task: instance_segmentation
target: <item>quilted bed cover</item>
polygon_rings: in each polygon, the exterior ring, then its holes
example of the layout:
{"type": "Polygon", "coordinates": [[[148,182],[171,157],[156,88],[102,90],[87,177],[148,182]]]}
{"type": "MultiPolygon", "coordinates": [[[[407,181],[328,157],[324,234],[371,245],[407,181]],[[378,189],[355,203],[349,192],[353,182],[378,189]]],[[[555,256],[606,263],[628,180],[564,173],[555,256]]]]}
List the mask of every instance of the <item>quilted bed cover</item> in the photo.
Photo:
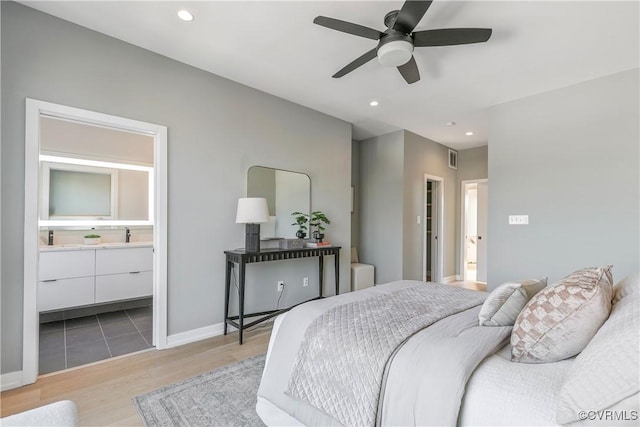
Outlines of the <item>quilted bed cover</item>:
{"type": "MultiPolygon", "coordinates": [[[[314,301],[291,310],[278,325],[271,340],[267,361],[258,393],[258,412],[266,423],[320,425],[456,425],[465,386],[474,369],[486,356],[495,352],[506,343],[511,327],[478,327],[478,313],[485,294],[456,288],[450,295],[453,304],[461,310],[442,309],[449,312],[428,326],[414,333],[397,345],[388,357],[380,381],[369,381],[376,399],[365,398],[372,390],[345,393],[338,387],[334,395],[326,397],[327,405],[319,405],[317,400],[292,392],[290,387],[294,382],[301,363],[313,363],[313,357],[305,359],[305,335],[309,326],[317,319],[343,305],[353,306],[363,301],[386,300],[394,293],[416,287],[431,287],[436,297],[443,285],[414,281],[400,281],[326,299],[314,301]],[[353,401],[360,393],[363,397],[361,404],[367,406],[374,404],[373,417],[353,418],[353,414],[344,414],[344,407],[358,405],[353,401]],[[330,405],[346,398],[350,403],[335,408],[330,405]],[[467,301],[468,308],[463,308],[459,301],[467,301]]],[[[343,354],[332,359],[331,353],[339,350],[332,349],[321,354],[328,377],[333,362],[342,369],[350,364],[336,362],[343,354]]],[[[362,366],[363,360],[353,360],[353,371],[339,374],[342,378],[361,376],[368,368],[362,366]]],[[[331,383],[318,380],[322,395],[331,394],[331,383]]],[[[356,327],[354,317],[344,316],[348,327],[356,327]]],[[[306,379],[322,377],[321,371],[306,379]]],[[[313,389],[313,382],[305,388],[313,389]]],[[[351,345],[347,340],[342,346],[351,345]]],[[[366,382],[358,381],[359,387],[366,382]]],[[[361,345],[353,340],[352,345],[361,345]]]]}

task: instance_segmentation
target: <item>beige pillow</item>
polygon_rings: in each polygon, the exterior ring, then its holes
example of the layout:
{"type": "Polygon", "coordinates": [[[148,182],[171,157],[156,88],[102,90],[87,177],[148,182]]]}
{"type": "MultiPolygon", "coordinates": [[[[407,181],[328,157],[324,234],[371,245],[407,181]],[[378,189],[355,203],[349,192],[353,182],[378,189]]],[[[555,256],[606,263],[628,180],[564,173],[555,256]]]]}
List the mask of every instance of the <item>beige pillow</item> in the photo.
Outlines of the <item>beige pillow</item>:
{"type": "Polygon", "coordinates": [[[539,292],[526,305],[516,320],[511,336],[512,354],[512,362],[543,363],[559,361],[577,355],[589,342],[609,315],[611,308],[612,282],[611,266],[596,268],[587,268],[579,270],[539,292]]]}
{"type": "Polygon", "coordinates": [[[541,279],[529,279],[518,281],[504,283],[492,291],[485,301],[479,313],[479,324],[482,326],[513,326],[519,314],[529,300],[547,285],[547,278],[541,279]]]}

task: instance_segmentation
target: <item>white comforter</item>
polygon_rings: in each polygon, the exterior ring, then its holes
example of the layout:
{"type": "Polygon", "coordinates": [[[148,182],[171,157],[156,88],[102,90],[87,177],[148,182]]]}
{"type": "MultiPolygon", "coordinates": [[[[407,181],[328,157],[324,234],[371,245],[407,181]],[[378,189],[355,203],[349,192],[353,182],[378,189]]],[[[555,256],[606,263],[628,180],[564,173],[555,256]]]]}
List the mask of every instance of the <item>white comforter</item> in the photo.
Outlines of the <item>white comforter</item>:
{"type": "MultiPolygon", "coordinates": [[[[401,346],[388,364],[379,401],[377,424],[386,425],[455,425],[466,382],[479,362],[487,356],[503,346],[511,327],[478,327],[478,313],[480,306],[470,309],[443,319],[414,335],[401,346]]],[[[310,322],[331,307],[413,286],[430,286],[420,282],[410,281],[401,281],[306,304],[289,312],[273,334],[266,365],[258,394],[258,413],[267,424],[340,425],[337,420],[302,400],[295,399],[285,393],[298,351],[306,329],[310,322]]]]}

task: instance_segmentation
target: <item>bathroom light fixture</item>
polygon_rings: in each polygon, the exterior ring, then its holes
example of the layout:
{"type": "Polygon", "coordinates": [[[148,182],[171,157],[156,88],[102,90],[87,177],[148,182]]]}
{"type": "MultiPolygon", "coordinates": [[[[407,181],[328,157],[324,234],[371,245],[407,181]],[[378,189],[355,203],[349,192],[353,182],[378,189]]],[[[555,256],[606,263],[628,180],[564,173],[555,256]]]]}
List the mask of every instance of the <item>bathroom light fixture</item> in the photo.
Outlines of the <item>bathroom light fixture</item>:
{"type": "Polygon", "coordinates": [[[446,126],[451,127],[451,126],[455,126],[456,124],[456,122],[454,121],[450,121],[446,123],[446,126]]]}
{"type": "Polygon", "coordinates": [[[194,20],[194,18],[192,14],[189,11],[185,10],[181,10],[177,12],[178,17],[182,20],[186,22],[190,22],[194,20]]]}
{"type": "Polygon", "coordinates": [[[265,223],[269,221],[269,214],[267,202],[266,198],[239,198],[237,208],[236,223],[242,223],[246,224],[245,231],[245,251],[249,253],[255,253],[260,252],[260,223],[265,223]]]}
{"type": "Polygon", "coordinates": [[[368,104],[373,107],[380,105],[379,104],[379,102],[375,100],[373,100],[368,104]]]}
{"type": "Polygon", "coordinates": [[[472,136],[475,134],[471,131],[469,131],[464,134],[467,136],[472,136]]]}
{"type": "Polygon", "coordinates": [[[405,64],[411,59],[414,46],[411,42],[404,40],[394,40],[383,45],[377,50],[377,55],[379,63],[386,66],[392,66],[397,67],[405,64]]]}

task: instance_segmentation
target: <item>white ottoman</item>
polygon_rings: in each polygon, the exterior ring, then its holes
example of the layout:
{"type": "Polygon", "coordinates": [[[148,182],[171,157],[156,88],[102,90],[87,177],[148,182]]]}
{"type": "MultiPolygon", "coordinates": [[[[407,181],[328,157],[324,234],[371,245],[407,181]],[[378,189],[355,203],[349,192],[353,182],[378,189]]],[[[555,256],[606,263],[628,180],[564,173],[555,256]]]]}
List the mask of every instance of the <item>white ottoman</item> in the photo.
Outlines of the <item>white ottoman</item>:
{"type": "Polygon", "coordinates": [[[375,275],[375,269],[373,265],[367,264],[359,263],[357,252],[355,248],[351,248],[351,282],[352,290],[354,291],[370,287],[374,285],[375,275]]]}
{"type": "Polygon", "coordinates": [[[69,400],[65,400],[53,403],[0,419],[0,427],[30,426],[31,427],[74,427],[78,425],[78,418],[75,404],[69,400]]]}

